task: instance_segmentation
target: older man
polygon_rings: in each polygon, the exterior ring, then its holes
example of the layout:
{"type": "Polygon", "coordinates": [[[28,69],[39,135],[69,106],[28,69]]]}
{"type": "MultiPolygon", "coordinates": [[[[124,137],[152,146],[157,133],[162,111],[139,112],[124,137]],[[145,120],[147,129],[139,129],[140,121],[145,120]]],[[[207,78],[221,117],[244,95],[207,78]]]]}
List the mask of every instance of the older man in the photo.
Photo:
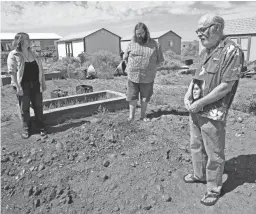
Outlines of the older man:
{"type": "Polygon", "coordinates": [[[160,63],[164,61],[163,54],[161,50],[160,45],[154,40],[150,38],[150,34],[147,27],[144,23],[138,23],[135,27],[134,31],[134,35],[132,41],[128,44],[127,48],[123,57],[127,63],[126,72],[128,73],[128,77],[127,100],[129,103],[130,113],[128,121],[134,120],[135,111],[138,98],[140,93],[141,107],[141,120],[148,121],[148,118],[146,118],[146,113],[147,105],[153,93],[153,88],[154,80],[156,75],[157,67],[160,63]]]}
{"type": "Polygon", "coordinates": [[[201,200],[201,203],[208,206],[214,205],[220,197],[222,186],[222,177],[224,169],[225,159],[224,153],[225,143],[225,130],[227,114],[237,89],[238,83],[242,69],[244,60],[243,53],[238,45],[223,36],[224,22],[222,17],[215,15],[208,14],[201,17],[198,23],[198,28],[196,32],[202,44],[205,48],[200,55],[200,62],[197,70],[194,79],[203,81],[202,87],[203,97],[192,103],[191,104],[193,81],[192,81],[184,98],[184,102],[186,107],[190,113],[190,133],[191,137],[190,144],[194,173],[183,176],[186,183],[207,183],[207,192],[201,200]]]}

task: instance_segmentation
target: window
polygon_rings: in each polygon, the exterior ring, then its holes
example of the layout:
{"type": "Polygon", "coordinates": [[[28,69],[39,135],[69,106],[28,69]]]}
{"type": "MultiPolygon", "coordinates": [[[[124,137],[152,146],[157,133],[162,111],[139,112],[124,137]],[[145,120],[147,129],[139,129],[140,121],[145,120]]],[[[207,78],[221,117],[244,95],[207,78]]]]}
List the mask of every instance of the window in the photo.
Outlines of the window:
{"type": "Polygon", "coordinates": [[[66,56],[69,57],[73,57],[73,51],[72,42],[68,42],[67,44],[66,42],[66,56]]]}
{"type": "Polygon", "coordinates": [[[240,38],[240,45],[244,53],[244,58],[247,62],[248,60],[248,56],[249,58],[248,53],[248,38],[247,37],[244,37],[240,38]]]}
{"type": "Polygon", "coordinates": [[[168,45],[169,47],[173,47],[173,41],[171,39],[169,42],[168,40],[168,45]]]}
{"type": "Polygon", "coordinates": [[[239,39],[237,38],[230,38],[231,40],[237,44],[239,44],[239,39]]]}
{"type": "Polygon", "coordinates": [[[6,43],[6,51],[11,51],[12,49],[12,44],[10,43],[6,43]]]}

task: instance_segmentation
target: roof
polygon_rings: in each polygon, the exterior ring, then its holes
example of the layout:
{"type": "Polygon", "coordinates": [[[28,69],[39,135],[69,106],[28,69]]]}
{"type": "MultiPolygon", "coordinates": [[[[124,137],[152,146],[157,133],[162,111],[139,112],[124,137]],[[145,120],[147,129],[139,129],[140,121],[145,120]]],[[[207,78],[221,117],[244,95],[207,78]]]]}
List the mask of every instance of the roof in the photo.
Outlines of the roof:
{"type": "Polygon", "coordinates": [[[104,28],[99,28],[101,29],[96,29],[88,31],[81,32],[72,34],[70,34],[64,37],[60,40],[58,42],[66,41],[71,40],[81,39],[86,37],[98,31],[103,29],[111,33],[116,36],[121,38],[121,37],[111,32],[104,28]]]}
{"type": "MultiPolygon", "coordinates": [[[[156,39],[159,38],[169,32],[171,32],[175,34],[176,35],[181,38],[179,35],[174,32],[170,30],[165,30],[167,31],[160,31],[154,32],[150,32],[150,36],[152,39],[156,39]]],[[[123,37],[122,40],[123,41],[130,41],[132,39],[133,35],[128,35],[130,36],[123,37]]]]}
{"type": "Polygon", "coordinates": [[[256,34],[256,11],[254,12],[239,13],[233,14],[223,15],[222,17],[224,18],[225,22],[225,26],[224,31],[225,35],[237,35],[252,34],[256,34]]]}
{"type": "MultiPolygon", "coordinates": [[[[62,37],[54,33],[28,33],[31,40],[32,39],[34,40],[39,39],[61,39],[62,37]]],[[[0,35],[0,39],[3,40],[13,40],[15,36],[18,33],[2,33],[1,31],[0,35]]]]}

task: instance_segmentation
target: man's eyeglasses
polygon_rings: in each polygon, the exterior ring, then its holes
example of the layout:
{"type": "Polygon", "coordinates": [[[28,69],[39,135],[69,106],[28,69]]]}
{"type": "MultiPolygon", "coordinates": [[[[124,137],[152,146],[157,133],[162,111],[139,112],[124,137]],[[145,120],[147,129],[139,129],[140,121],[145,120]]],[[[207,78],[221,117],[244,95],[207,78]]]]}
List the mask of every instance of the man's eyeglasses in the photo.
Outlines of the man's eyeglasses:
{"type": "Polygon", "coordinates": [[[214,25],[216,24],[214,23],[206,27],[202,27],[196,30],[195,32],[198,34],[199,33],[203,33],[209,28],[214,25]]]}

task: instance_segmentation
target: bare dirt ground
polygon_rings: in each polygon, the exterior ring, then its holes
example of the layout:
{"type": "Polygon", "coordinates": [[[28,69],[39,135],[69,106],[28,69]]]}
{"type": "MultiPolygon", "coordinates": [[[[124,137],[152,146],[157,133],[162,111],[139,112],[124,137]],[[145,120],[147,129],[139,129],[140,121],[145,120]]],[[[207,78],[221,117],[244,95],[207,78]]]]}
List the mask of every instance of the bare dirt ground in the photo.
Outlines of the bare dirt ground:
{"type": "MultiPolygon", "coordinates": [[[[223,194],[216,205],[212,207],[205,207],[199,203],[206,190],[205,184],[185,184],[182,179],[183,175],[192,171],[189,144],[188,114],[182,106],[182,100],[189,78],[182,82],[174,80],[164,85],[157,79],[155,87],[155,93],[149,108],[150,122],[146,123],[137,120],[132,123],[127,123],[128,109],[112,113],[102,111],[93,116],[69,121],[54,127],[48,127],[49,137],[42,138],[37,134],[32,135],[27,141],[20,138],[21,125],[14,107],[16,102],[14,95],[8,86],[2,88],[1,110],[7,115],[12,112],[12,117],[1,124],[1,209],[3,214],[43,214],[47,213],[58,214],[108,214],[112,213],[125,214],[153,213],[158,214],[192,213],[201,214],[207,213],[218,214],[255,214],[256,207],[256,117],[239,111],[230,111],[227,123],[226,146],[226,164],[225,168],[223,194]]],[[[125,78],[117,78],[113,80],[94,80],[86,83],[94,86],[95,91],[105,89],[109,89],[124,92],[126,87],[125,78]]],[[[66,80],[47,81],[47,86],[57,85],[68,89],[66,80]]],[[[46,91],[43,98],[48,98],[50,92],[46,91]]],[[[69,82],[71,86],[78,84],[69,82]]],[[[139,108],[136,117],[139,118],[139,108]]]]}

